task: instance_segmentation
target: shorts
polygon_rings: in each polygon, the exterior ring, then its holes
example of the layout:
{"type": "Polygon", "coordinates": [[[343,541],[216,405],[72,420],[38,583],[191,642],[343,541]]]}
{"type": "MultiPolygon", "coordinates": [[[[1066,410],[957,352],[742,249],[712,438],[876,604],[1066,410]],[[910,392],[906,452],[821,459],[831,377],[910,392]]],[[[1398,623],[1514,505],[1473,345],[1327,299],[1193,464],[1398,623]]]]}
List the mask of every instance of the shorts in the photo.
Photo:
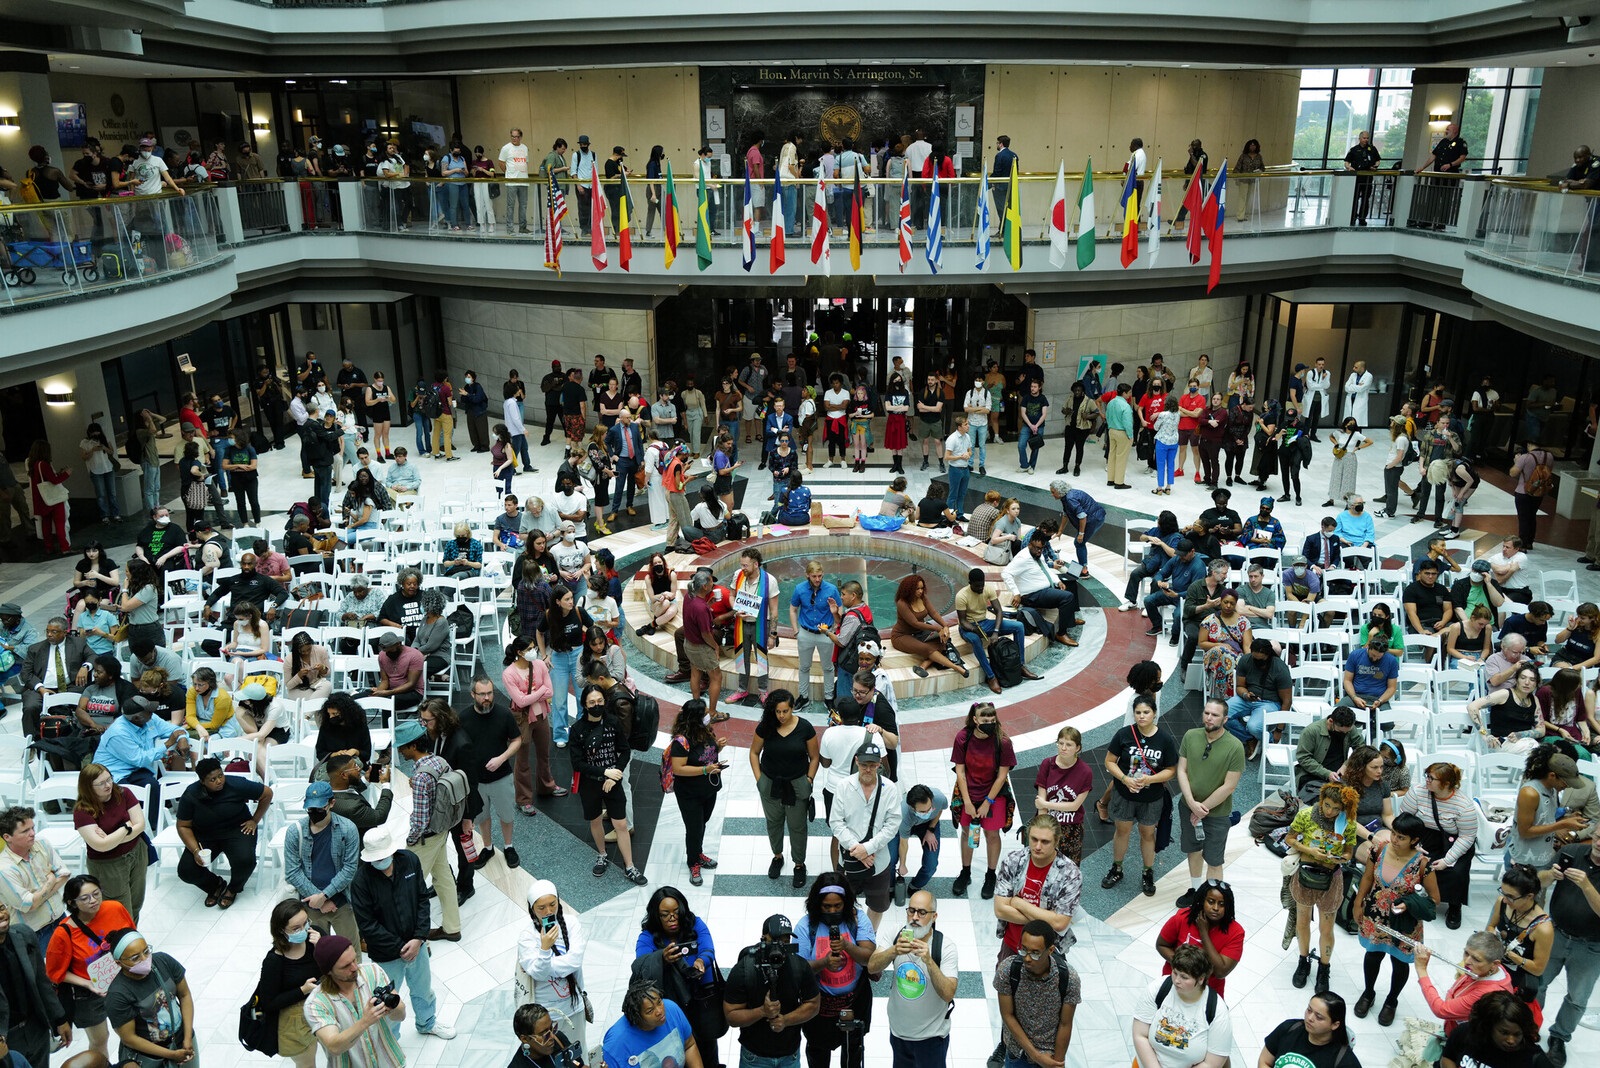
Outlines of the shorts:
{"type": "MultiPolygon", "coordinates": [[[[72,998],[70,1009],[73,1025],[79,1028],[86,1028],[105,1023],[107,1019],[107,1002],[105,996],[97,995],[82,987],[72,985],[57,988],[72,998]]],[[[300,1008],[297,1004],[296,1011],[300,1008]]]]}
{"type": "Polygon", "coordinates": [[[502,823],[514,822],[516,810],[515,799],[515,776],[509,773],[496,780],[479,782],[477,788],[483,807],[478,819],[488,821],[496,814],[502,823]]]}
{"type": "Polygon", "coordinates": [[[1206,817],[1203,821],[1205,836],[1204,842],[1197,842],[1194,835],[1195,827],[1186,813],[1175,811],[1174,817],[1180,824],[1180,850],[1186,854],[1200,852],[1208,865],[1219,867],[1224,864],[1231,812],[1226,811],[1206,817]]]}
{"type": "Polygon", "coordinates": [[[586,425],[583,415],[563,415],[562,420],[566,436],[574,440],[580,439],[585,435],[586,425]]]}
{"type": "Polygon", "coordinates": [[[578,794],[582,803],[583,818],[588,822],[599,818],[603,815],[615,821],[626,821],[626,798],[620,782],[609,791],[602,790],[603,780],[580,777],[578,794]]]}
{"type": "MultiPolygon", "coordinates": [[[[988,817],[977,822],[984,831],[999,831],[1003,829],[1006,823],[1009,803],[1008,795],[1003,794],[993,800],[988,817]]],[[[970,825],[971,821],[963,811],[960,817],[960,826],[964,828],[970,825]]],[[[975,808],[981,807],[981,802],[975,808]]]]}
{"type": "Polygon", "coordinates": [[[1119,823],[1137,823],[1141,826],[1152,827],[1158,823],[1162,807],[1160,791],[1165,788],[1159,786],[1145,791],[1149,796],[1149,800],[1135,799],[1125,797],[1120,790],[1113,788],[1108,806],[1108,811],[1113,821],[1119,823]]]}
{"type": "Polygon", "coordinates": [[[1179,446],[1192,446],[1198,444],[1198,431],[1195,429],[1187,429],[1179,428],[1179,446]]]}
{"type": "Polygon", "coordinates": [[[711,673],[720,670],[720,649],[697,643],[685,642],[684,648],[687,659],[692,667],[704,672],[711,673]]]}
{"type": "Polygon", "coordinates": [[[892,901],[892,881],[896,866],[890,862],[881,870],[869,876],[847,876],[858,899],[865,898],[869,909],[881,913],[887,911],[892,901]]]}
{"type": "MultiPolygon", "coordinates": [[[[277,1033],[280,1056],[292,1058],[311,1049],[317,1044],[305,1018],[303,1001],[280,1011],[277,1033]]],[[[74,1022],[83,1027],[82,1020],[74,1022]]]]}
{"type": "Polygon", "coordinates": [[[720,496],[731,494],[733,486],[733,480],[731,475],[727,474],[716,475],[713,486],[713,490],[716,495],[720,496]]]}

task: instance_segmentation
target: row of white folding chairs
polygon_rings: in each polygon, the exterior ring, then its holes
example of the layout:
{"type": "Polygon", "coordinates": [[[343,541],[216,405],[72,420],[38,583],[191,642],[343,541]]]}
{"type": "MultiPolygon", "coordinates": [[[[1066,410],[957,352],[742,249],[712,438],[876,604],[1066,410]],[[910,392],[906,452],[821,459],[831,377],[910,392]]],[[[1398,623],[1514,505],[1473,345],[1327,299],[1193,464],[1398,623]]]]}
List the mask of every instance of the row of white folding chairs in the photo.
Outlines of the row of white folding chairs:
{"type": "MultiPolygon", "coordinates": [[[[1409,753],[1428,752],[1439,755],[1439,759],[1451,759],[1450,754],[1461,755],[1463,759],[1474,759],[1487,749],[1464,713],[1438,713],[1422,706],[1397,702],[1378,713],[1378,731],[1371,743],[1391,739],[1401,743],[1409,753]]],[[[1327,717],[1338,702],[1319,698],[1295,697],[1289,711],[1270,711],[1265,715],[1260,774],[1262,797],[1270,789],[1284,787],[1293,790],[1296,750],[1300,732],[1314,720],[1327,717]],[[1273,729],[1281,729],[1281,737],[1276,743],[1270,739],[1273,729]]],[[[1412,759],[1407,762],[1414,767],[1424,766],[1412,759]]],[[[1413,782],[1413,788],[1421,788],[1421,782],[1413,782]]]]}

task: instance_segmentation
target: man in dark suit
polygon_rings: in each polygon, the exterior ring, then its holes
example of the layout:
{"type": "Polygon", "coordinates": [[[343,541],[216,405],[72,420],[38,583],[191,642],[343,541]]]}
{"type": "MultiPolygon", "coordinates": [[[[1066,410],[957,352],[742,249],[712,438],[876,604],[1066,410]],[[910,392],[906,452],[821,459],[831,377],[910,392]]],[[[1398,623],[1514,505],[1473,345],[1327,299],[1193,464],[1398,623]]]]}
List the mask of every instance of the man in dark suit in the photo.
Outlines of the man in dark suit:
{"type": "Polygon", "coordinates": [[[1305,556],[1309,564],[1319,572],[1332,568],[1336,569],[1341,566],[1341,542],[1337,535],[1337,520],[1332,517],[1324,517],[1320,526],[1320,531],[1307,536],[1302,545],[1301,554],[1305,556]]]}
{"type": "Polygon", "coordinates": [[[613,458],[616,482],[615,490],[611,497],[612,513],[606,517],[608,523],[616,520],[616,509],[625,506],[629,515],[634,515],[635,481],[634,476],[643,460],[643,439],[632,409],[624,405],[618,421],[608,430],[605,438],[607,450],[613,458]]]}
{"type": "Polygon", "coordinates": [[[40,714],[46,696],[66,692],[78,693],[90,682],[93,657],[84,638],[70,634],[68,620],[59,616],[50,619],[46,625],[46,640],[29,647],[22,666],[24,734],[31,738],[37,737],[40,714]]]}
{"type": "Polygon", "coordinates": [[[48,1066],[52,1032],[64,1043],[71,1040],[71,1025],[45,970],[45,964],[38,945],[38,936],[26,925],[13,921],[9,908],[0,903],[0,1032],[7,1046],[35,1066],[48,1066]]]}

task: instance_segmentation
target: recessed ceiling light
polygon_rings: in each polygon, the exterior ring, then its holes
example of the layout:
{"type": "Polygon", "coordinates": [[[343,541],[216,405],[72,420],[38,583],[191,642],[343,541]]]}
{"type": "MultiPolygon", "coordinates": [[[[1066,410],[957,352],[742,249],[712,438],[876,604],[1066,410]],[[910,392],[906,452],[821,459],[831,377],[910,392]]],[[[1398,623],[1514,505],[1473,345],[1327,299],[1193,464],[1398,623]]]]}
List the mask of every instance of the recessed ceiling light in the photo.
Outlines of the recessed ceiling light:
{"type": "Polygon", "coordinates": [[[1191,67],[1191,63],[1183,63],[1179,65],[1182,68],[1187,68],[1191,67]]]}

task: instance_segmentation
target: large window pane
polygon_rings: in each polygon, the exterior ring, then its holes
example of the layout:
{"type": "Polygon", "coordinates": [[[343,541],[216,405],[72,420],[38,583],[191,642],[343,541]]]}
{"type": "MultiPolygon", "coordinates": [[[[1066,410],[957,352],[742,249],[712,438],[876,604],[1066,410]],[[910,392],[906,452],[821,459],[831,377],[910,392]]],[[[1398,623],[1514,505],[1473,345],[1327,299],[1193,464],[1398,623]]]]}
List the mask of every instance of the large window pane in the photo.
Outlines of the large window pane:
{"type": "Polygon", "coordinates": [[[1298,162],[1321,166],[1327,141],[1328,115],[1332,100],[1332,89],[1302,89],[1299,95],[1299,109],[1297,113],[1293,157],[1298,162]]]}
{"type": "Polygon", "coordinates": [[[1379,92],[1376,111],[1373,121],[1373,142],[1378,148],[1385,162],[1403,158],[1412,93],[1410,89],[1381,88],[1379,92]]]}
{"type": "Polygon", "coordinates": [[[398,80],[391,83],[391,95],[403,150],[418,155],[424,145],[445,146],[454,127],[454,112],[449,79],[421,79],[417,80],[398,80]]]}
{"type": "Polygon", "coordinates": [[[1312,68],[1303,70],[1301,85],[1302,89],[1318,87],[1327,88],[1332,87],[1335,71],[1330,68],[1312,68]]]}
{"type": "Polygon", "coordinates": [[[1357,84],[1345,85],[1345,75],[1364,74],[1370,76],[1372,72],[1358,72],[1340,71],[1340,87],[1335,91],[1331,116],[1328,155],[1334,158],[1341,158],[1349,145],[1355,144],[1361,130],[1371,130],[1372,118],[1373,94],[1371,88],[1357,84]]]}
{"type": "Polygon", "coordinates": [[[1495,153],[1495,142],[1501,119],[1500,111],[1504,103],[1504,90],[1484,87],[1484,83],[1477,80],[1480,72],[1474,71],[1464,94],[1462,113],[1459,119],[1462,137],[1468,145],[1468,168],[1475,169],[1484,166],[1486,161],[1492,161],[1495,153]]]}
{"type": "Polygon", "coordinates": [[[1537,88],[1516,87],[1508,90],[1504,128],[1499,141],[1498,158],[1504,173],[1523,172],[1529,154],[1541,90],[1537,88]]]}
{"type": "Polygon", "coordinates": [[[1413,68],[1387,68],[1382,71],[1381,85],[1387,87],[1411,87],[1413,68]]]}

